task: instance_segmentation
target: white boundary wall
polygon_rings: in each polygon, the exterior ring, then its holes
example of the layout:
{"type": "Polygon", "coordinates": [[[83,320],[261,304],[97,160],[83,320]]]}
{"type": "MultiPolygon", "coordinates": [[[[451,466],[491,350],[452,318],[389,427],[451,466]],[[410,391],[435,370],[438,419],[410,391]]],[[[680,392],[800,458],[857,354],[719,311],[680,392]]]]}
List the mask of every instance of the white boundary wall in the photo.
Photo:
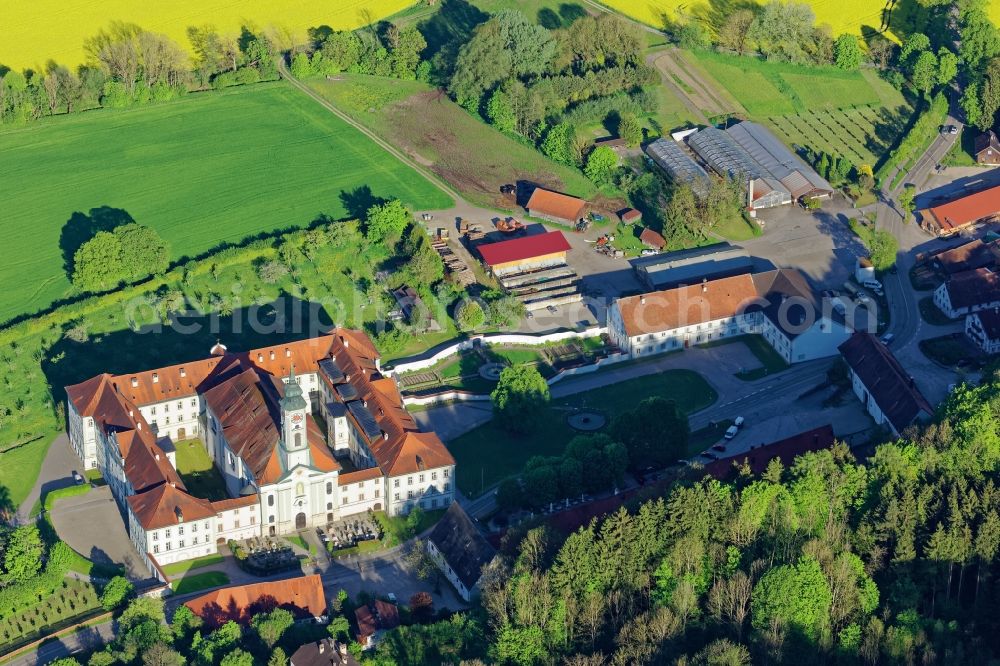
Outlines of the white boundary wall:
{"type": "MultiPolygon", "coordinates": [[[[446,402],[476,402],[489,401],[491,398],[489,394],[476,394],[465,391],[454,390],[422,396],[403,396],[404,405],[416,405],[423,406],[446,402]]],[[[597,371],[603,367],[630,360],[628,355],[624,353],[619,353],[603,358],[592,364],[567,369],[560,372],[546,381],[550,386],[569,376],[592,373],[597,371]]]]}
{"type": "MultiPolygon", "coordinates": [[[[461,351],[473,348],[477,340],[486,345],[515,344],[530,346],[535,346],[564,340],[596,337],[608,332],[607,327],[594,327],[583,331],[566,331],[543,335],[517,334],[488,334],[475,336],[455,343],[440,350],[432,356],[422,359],[397,363],[391,368],[390,375],[395,376],[403,373],[430,368],[440,361],[461,351]]],[[[557,378],[553,377],[550,383],[557,378]]]]}

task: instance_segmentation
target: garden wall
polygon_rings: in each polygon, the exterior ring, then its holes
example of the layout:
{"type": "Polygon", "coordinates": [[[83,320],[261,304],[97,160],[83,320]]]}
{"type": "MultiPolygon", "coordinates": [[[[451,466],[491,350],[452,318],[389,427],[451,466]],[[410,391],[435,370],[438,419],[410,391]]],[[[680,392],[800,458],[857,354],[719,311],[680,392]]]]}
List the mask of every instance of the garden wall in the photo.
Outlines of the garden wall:
{"type": "MultiPolygon", "coordinates": [[[[488,401],[492,398],[487,394],[478,394],[456,390],[451,390],[433,394],[418,396],[403,396],[404,405],[418,405],[423,406],[446,402],[459,402],[488,401]]],[[[566,369],[549,378],[547,382],[550,386],[568,376],[586,374],[595,372],[603,367],[625,361],[629,359],[627,354],[620,352],[598,360],[594,363],[566,369]]],[[[514,336],[522,338],[531,336],[514,336]]]]}
{"type": "Polygon", "coordinates": [[[389,372],[393,375],[429,368],[433,366],[441,360],[465,350],[471,349],[477,344],[495,345],[500,344],[514,344],[532,346],[572,339],[581,339],[599,336],[607,332],[607,327],[594,327],[583,331],[564,331],[543,335],[517,334],[490,334],[480,335],[459,341],[443,348],[429,356],[395,363],[389,372]]]}

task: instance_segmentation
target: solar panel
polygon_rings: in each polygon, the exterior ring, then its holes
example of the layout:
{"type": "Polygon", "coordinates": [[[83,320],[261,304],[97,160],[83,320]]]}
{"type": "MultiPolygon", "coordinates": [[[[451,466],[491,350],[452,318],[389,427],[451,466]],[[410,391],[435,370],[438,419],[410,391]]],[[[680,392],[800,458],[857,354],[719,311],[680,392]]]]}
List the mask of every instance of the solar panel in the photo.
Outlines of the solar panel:
{"type": "Polygon", "coordinates": [[[333,359],[325,358],[327,359],[321,359],[318,364],[319,367],[330,381],[335,384],[342,382],[346,379],[345,375],[337,365],[333,359]]]}
{"type": "Polygon", "coordinates": [[[360,401],[355,400],[347,403],[348,410],[352,413],[369,440],[373,440],[381,436],[381,430],[371,411],[360,401]]]}
{"type": "Polygon", "coordinates": [[[356,389],[352,384],[344,383],[345,384],[340,384],[334,387],[337,394],[343,402],[346,402],[357,399],[359,395],[356,389]]]}

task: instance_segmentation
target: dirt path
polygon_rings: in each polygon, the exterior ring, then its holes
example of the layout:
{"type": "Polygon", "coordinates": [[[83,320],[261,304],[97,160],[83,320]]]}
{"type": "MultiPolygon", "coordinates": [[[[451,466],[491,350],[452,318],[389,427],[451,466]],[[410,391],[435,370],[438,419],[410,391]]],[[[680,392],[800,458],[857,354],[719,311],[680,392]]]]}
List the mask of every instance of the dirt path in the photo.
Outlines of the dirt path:
{"type": "Polygon", "coordinates": [[[657,68],[671,87],[691,110],[697,109],[696,116],[700,118],[731,114],[745,114],[745,108],[726,99],[717,90],[714,83],[709,82],[685,61],[677,49],[670,47],[667,51],[651,54],[646,61],[657,68]]]}

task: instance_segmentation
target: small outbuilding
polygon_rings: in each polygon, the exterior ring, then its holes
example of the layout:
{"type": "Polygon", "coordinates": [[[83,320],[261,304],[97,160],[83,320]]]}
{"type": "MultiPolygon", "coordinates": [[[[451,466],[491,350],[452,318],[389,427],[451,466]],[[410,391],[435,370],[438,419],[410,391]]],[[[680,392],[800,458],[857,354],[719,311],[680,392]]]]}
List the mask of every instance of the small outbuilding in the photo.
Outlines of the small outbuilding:
{"type": "Polygon", "coordinates": [[[642,213],[634,208],[626,208],[619,212],[620,221],[626,224],[633,224],[642,220],[642,213]]]}
{"type": "Polygon", "coordinates": [[[977,164],[995,166],[1000,164],[1000,140],[992,129],[976,137],[974,149],[977,164]]]}
{"type": "Polygon", "coordinates": [[[567,224],[574,224],[583,217],[586,206],[586,202],[582,199],[542,188],[537,186],[528,201],[526,207],[529,216],[567,224]]]}
{"type": "Polygon", "coordinates": [[[427,541],[427,550],[431,558],[465,601],[469,601],[478,589],[483,570],[492,562],[497,554],[462,508],[458,502],[453,502],[445,514],[432,531],[427,541]]]}
{"type": "Polygon", "coordinates": [[[874,280],[876,276],[874,267],[872,261],[867,257],[858,257],[856,261],[855,276],[856,281],[861,284],[869,280],[874,280]]]}
{"type": "Polygon", "coordinates": [[[640,242],[647,248],[661,251],[666,245],[666,241],[662,235],[655,231],[647,227],[641,233],[639,237],[640,242]]]}
{"type": "Polygon", "coordinates": [[[477,249],[487,267],[497,276],[508,275],[564,265],[570,246],[562,232],[552,231],[478,246],[477,249]]]}

